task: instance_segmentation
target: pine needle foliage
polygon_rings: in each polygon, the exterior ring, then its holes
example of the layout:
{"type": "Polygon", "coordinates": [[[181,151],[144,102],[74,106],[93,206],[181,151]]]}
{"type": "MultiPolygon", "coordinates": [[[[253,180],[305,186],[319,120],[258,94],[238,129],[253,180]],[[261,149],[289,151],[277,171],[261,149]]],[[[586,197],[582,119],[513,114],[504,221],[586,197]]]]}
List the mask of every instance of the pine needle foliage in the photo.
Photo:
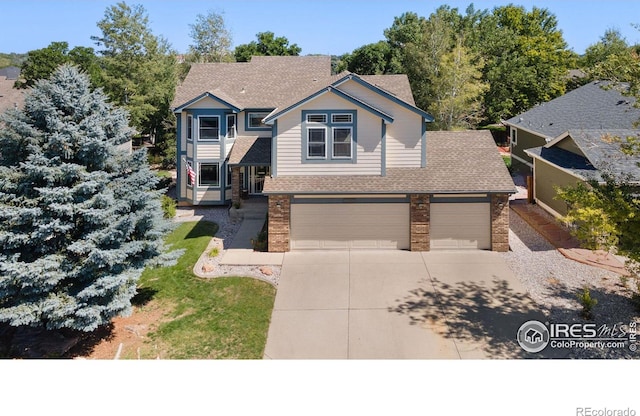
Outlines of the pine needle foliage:
{"type": "Polygon", "coordinates": [[[149,168],[145,150],[131,153],[118,146],[131,140],[132,132],[126,111],[112,106],[100,89],[92,89],[88,76],[72,66],[66,65],[57,69],[49,80],[39,80],[26,98],[24,109],[13,109],[0,116],[0,256],[0,321],[11,325],[90,331],[108,323],[116,316],[129,314],[138,279],[146,265],[171,263],[179,253],[168,253],[162,240],[172,224],[163,219],[160,201],[162,191],[155,190],[158,178],[149,168]]]}

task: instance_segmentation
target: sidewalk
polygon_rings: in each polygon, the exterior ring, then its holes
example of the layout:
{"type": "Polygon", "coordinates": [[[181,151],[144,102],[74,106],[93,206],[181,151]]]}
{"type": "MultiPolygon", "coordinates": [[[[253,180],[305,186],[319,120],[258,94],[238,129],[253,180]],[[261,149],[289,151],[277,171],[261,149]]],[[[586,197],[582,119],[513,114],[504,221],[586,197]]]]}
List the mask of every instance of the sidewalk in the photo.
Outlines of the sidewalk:
{"type": "Polygon", "coordinates": [[[619,260],[616,256],[603,250],[590,250],[581,248],[579,243],[570,233],[567,228],[560,224],[556,219],[536,205],[529,204],[524,200],[515,200],[510,203],[511,210],[516,213],[526,222],[539,233],[562,254],[569,259],[582,263],[614,272],[626,276],[630,274],[625,268],[623,262],[619,260]]]}

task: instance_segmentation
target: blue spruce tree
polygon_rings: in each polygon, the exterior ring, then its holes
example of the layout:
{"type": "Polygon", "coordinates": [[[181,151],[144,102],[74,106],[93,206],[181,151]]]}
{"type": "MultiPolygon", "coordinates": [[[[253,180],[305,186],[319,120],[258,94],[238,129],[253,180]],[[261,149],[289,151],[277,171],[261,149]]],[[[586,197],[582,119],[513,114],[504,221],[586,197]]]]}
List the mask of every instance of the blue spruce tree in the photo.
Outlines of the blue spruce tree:
{"type": "Polygon", "coordinates": [[[89,331],[109,323],[113,317],[129,314],[138,279],[146,265],[171,262],[177,253],[168,254],[162,240],[171,224],[162,218],[161,191],[156,191],[157,177],[149,168],[145,150],[132,153],[121,150],[120,145],[129,141],[132,135],[126,111],[111,106],[101,90],[92,90],[88,77],[71,66],[62,66],[47,80],[39,81],[26,98],[24,109],[13,109],[0,116],[0,252],[0,321],[11,325],[89,331]]]}

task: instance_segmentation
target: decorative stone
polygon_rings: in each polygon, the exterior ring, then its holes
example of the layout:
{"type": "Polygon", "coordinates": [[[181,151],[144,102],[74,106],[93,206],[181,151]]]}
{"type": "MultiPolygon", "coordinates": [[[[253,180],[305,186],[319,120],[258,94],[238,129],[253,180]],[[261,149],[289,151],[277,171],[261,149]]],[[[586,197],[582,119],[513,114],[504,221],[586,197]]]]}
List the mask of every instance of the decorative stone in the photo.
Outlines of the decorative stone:
{"type": "Polygon", "coordinates": [[[273,273],[272,269],[270,267],[266,266],[261,266],[259,269],[261,273],[267,276],[271,276],[273,273]]]}
{"type": "Polygon", "coordinates": [[[214,271],[214,265],[209,263],[204,263],[202,267],[202,271],[205,273],[209,273],[214,271]]]}

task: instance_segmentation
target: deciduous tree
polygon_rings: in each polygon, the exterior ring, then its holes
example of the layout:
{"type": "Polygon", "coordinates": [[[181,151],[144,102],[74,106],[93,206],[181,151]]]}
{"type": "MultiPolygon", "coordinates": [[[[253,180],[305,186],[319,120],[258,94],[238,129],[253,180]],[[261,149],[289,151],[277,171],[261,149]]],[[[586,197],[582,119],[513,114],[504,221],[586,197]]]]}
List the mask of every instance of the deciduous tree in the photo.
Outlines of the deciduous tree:
{"type": "Polygon", "coordinates": [[[251,56],[298,56],[302,49],[296,44],[289,45],[289,41],[285,36],[275,37],[275,33],[267,31],[256,34],[257,42],[253,41],[247,44],[238,45],[235,49],[234,54],[237,62],[248,62],[251,58],[251,56]]]}

